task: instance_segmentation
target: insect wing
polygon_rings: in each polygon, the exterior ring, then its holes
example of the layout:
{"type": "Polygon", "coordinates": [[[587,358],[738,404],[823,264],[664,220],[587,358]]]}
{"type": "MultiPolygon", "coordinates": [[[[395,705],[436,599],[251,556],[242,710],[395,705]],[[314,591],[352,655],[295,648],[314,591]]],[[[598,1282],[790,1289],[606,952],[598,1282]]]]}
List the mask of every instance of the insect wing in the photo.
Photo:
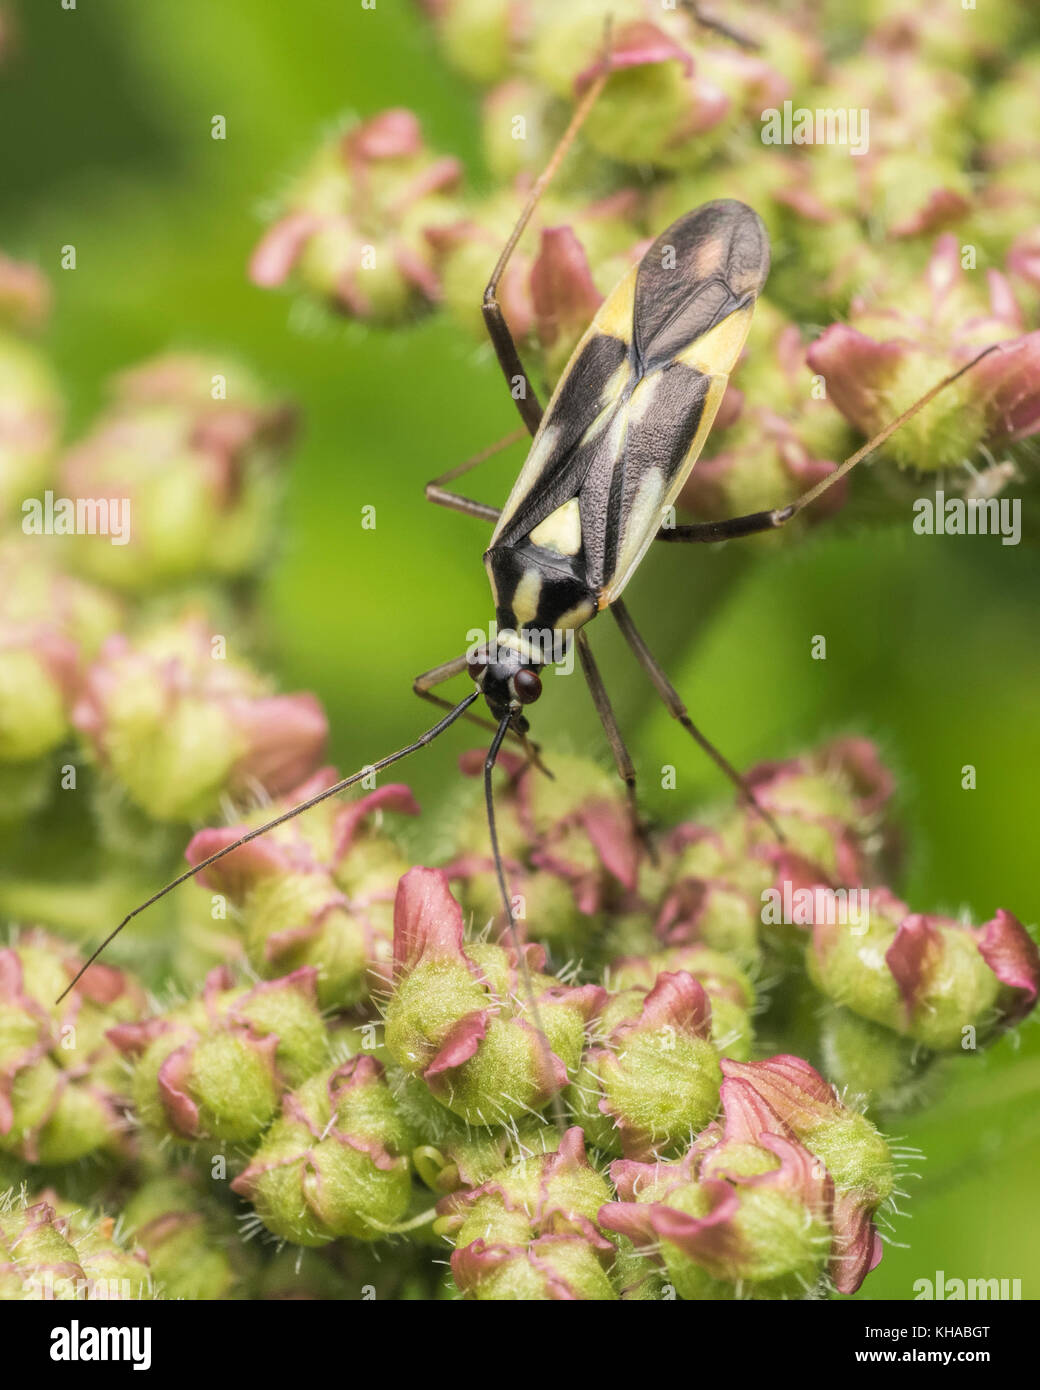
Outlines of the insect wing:
{"type": "Polygon", "coordinates": [[[721,402],[728,376],[745,342],[755,298],[768,270],[768,240],[758,216],[744,204],[726,200],[706,204],[670,226],[610,294],[578,344],[555,391],[493,535],[488,554],[531,540],[575,554],[574,533],[579,536],[584,576],[603,608],[619,596],[693,467],[721,402]]]}
{"type": "Polygon", "coordinates": [[[633,347],[641,372],[628,403],[607,499],[605,547],[599,604],[603,609],[619,598],[689,476],[703,448],[749,330],[755,302],[768,272],[770,247],[758,214],[739,202],[724,200],[704,205],[666,230],[643,257],[637,273],[633,319],[633,347]]]}

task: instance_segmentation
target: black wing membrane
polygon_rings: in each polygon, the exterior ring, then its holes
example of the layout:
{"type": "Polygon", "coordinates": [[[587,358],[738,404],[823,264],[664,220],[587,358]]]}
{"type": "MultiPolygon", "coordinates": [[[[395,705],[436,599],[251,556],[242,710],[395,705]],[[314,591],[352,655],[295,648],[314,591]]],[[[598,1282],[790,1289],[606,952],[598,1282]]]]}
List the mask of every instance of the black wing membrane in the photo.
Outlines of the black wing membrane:
{"type": "Polygon", "coordinates": [[[605,301],[574,353],[548,407],[525,464],[491,540],[492,551],[520,545],[541,522],[574,497],[579,499],[584,567],[590,588],[616,587],[620,565],[626,579],[657,526],[656,513],[683,480],[710,425],[747,329],[707,337],[732,314],[752,306],[769,270],[768,239],[758,216],[741,202],[722,200],[707,204],[673,223],[656,241],[605,301]]]}
{"type": "Polygon", "coordinates": [[[633,344],[644,371],[666,363],[694,343],[734,311],[758,296],[768,274],[770,259],[768,237],[757,213],[736,200],[716,200],[675,221],[655,242],[639,263],[634,306],[633,344]]]}

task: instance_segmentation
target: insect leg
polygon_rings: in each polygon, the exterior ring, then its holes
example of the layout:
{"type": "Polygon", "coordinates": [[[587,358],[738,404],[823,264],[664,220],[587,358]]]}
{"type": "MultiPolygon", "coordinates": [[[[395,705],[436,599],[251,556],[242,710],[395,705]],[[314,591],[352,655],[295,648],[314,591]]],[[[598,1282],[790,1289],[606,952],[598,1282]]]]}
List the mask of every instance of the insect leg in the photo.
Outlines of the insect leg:
{"type": "Polygon", "coordinates": [[[453,468],[427,483],[425,487],[425,497],[432,503],[469,515],[496,522],[501,510],[447,490],[443,485],[450,482],[475,468],[483,462],[526,436],[526,430],[516,430],[453,468]]]}
{"type": "Polygon", "coordinates": [[[623,635],[650,679],[662,701],[671,713],[737,788],[748,802],[767,823],[781,841],[784,837],[772,817],[757,801],[754,794],[734,767],[692,722],[685,705],[662,668],[653,656],[635,625],[623,602],[619,599],[612,606],[610,610],[623,635]]]}
{"type": "Polygon", "coordinates": [[[510,259],[545,189],[551,181],[585,119],[601,92],[609,74],[609,27],[603,68],[586,90],[546,167],[536,180],[510,236],[498,259],[484,293],[482,304],[482,312],[489,336],[524,424],[532,435],[536,432],[543,412],[529,377],[522,364],[519,353],[497,298],[498,287],[510,259]]]}
{"type": "Polygon", "coordinates": [[[1000,349],[1003,344],[997,343],[987,348],[966,364],[940,381],[829,474],[793,502],[785,506],[720,521],[685,525],[660,530],[655,539],[668,542],[713,542],[740,537],[780,527],[815,501],[936,397],[992,352],[1000,349]]]}
{"type": "Polygon", "coordinates": [[[602,678],[585,633],[580,630],[577,634],[578,654],[589,691],[612,752],[618,775],[626,786],[630,811],[634,826],[642,839],[643,830],[638,811],[635,768],[622,736],[602,678]]]}
{"type": "Polygon", "coordinates": [[[761,45],[740,30],[730,27],[727,23],[704,11],[697,0],[681,0],[682,7],[687,10],[698,25],[729,39],[737,45],[750,51],[759,51],[761,45]]]}

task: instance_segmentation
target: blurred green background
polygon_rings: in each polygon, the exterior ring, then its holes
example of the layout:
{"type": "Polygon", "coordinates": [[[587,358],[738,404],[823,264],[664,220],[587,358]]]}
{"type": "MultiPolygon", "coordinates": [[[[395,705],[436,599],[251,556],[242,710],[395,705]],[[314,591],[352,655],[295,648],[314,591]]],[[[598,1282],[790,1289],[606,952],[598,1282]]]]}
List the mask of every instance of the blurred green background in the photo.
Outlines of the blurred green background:
{"type": "MultiPolygon", "coordinates": [[[[426,726],[428,713],[408,693],[412,676],[463,649],[466,629],[489,619],[480,522],[427,507],[421,483],[514,427],[512,407],[492,359],[435,317],[394,334],[351,328],[305,332],[292,325],[290,299],[253,288],[244,275],[265,203],[335,117],[405,104],[418,112],[432,147],[458,154],[481,187],[475,95],[443,66],[412,3],[255,5],[242,0],[82,0],[73,12],[50,0],[17,8],[21,42],[0,78],[0,246],[39,263],[56,281],[56,309],[48,343],[65,381],[74,435],[99,407],[107,374],[167,347],[230,351],[299,405],[305,427],[287,483],[281,547],[265,581],[265,660],[285,689],[314,689],[330,712],[333,758],[345,771],[382,755],[426,726]],[[76,244],[78,269],[59,271],[59,247],[76,244]],[[227,140],[210,139],[212,115],[227,118],[227,140]],[[361,507],[377,507],[377,530],[361,530],[361,507]]],[[[1034,550],[985,539],[914,537],[907,526],[839,537],[822,530],[785,552],[665,548],[651,555],[629,592],[630,604],[701,724],[738,765],[787,754],[842,730],[872,735],[899,774],[908,859],[899,889],[915,908],[967,912],[979,923],[1003,905],[1034,925],[1038,912],[1040,573],[1034,550]],[[977,790],[961,791],[961,767],[977,767],[977,790]],[[810,659],[813,635],[827,636],[827,660],[810,659]]],[[[950,1276],[1021,1278],[1024,1298],[1040,1296],[1036,1171],[1040,1168],[1040,1042],[1035,1022],[981,1056],[965,1055],[942,1102],[900,1128],[927,1155],[910,1184],[910,1213],[865,1290],[873,1298],[911,1298],[913,1281],[942,1269],[950,1276]]],[[[712,769],[659,709],[611,630],[592,632],[651,804],[672,817],[725,791],[712,769]],[[658,788],[662,763],[677,765],[682,806],[658,788]]],[[[536,724],[542,742],[607,756],[582,684],[550,676],[536,724]]],[[[408,767],[432,835],[467,735],[456,732],[408,767]]],[[[514,450],[474,483],[476,495],[499,501],[520,458],[514,450]]]]}

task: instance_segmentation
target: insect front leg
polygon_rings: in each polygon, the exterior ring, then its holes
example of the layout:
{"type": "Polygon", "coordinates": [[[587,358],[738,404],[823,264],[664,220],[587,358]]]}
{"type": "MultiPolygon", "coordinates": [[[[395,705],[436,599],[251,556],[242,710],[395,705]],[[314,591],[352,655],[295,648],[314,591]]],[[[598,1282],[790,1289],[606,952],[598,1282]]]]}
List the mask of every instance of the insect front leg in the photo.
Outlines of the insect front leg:
{"type": "Polygon", "coordinates": [[[737,770],[694,724],[683,701],[650,651],[620,598],[612,605],[610,610],[623,635],[650,679],[660,698],[674,718],[682,725],[701,748],[738,789],[746,800],[766,822],[781,841],[785,838],[772,817],[760,804],[737,770]]]}
{"type": "Polygon", "coordinates": [[[488,333],[519,413],[531,435],[535,434],[542,418],[543,410],[526,371],[497,297],[498,287],[512,255],[544,191],[552,179],[605,84],[609,73],[609,24],[605,33],[604,60],[601,71],[588,87],[543,171],[536,180],[507,242],[500,255],[484,292],[481,308],[488,333]]]}
{"type": "Polygon", "coordinates": [[[446,489],[443,485],[467,473],[506,448],[526,437],[526,430],[516,430],[425,485],[425,496],[430,502],[469,515],[494,522],[500,517],[500,509],[460,495],[446,489]]]}

